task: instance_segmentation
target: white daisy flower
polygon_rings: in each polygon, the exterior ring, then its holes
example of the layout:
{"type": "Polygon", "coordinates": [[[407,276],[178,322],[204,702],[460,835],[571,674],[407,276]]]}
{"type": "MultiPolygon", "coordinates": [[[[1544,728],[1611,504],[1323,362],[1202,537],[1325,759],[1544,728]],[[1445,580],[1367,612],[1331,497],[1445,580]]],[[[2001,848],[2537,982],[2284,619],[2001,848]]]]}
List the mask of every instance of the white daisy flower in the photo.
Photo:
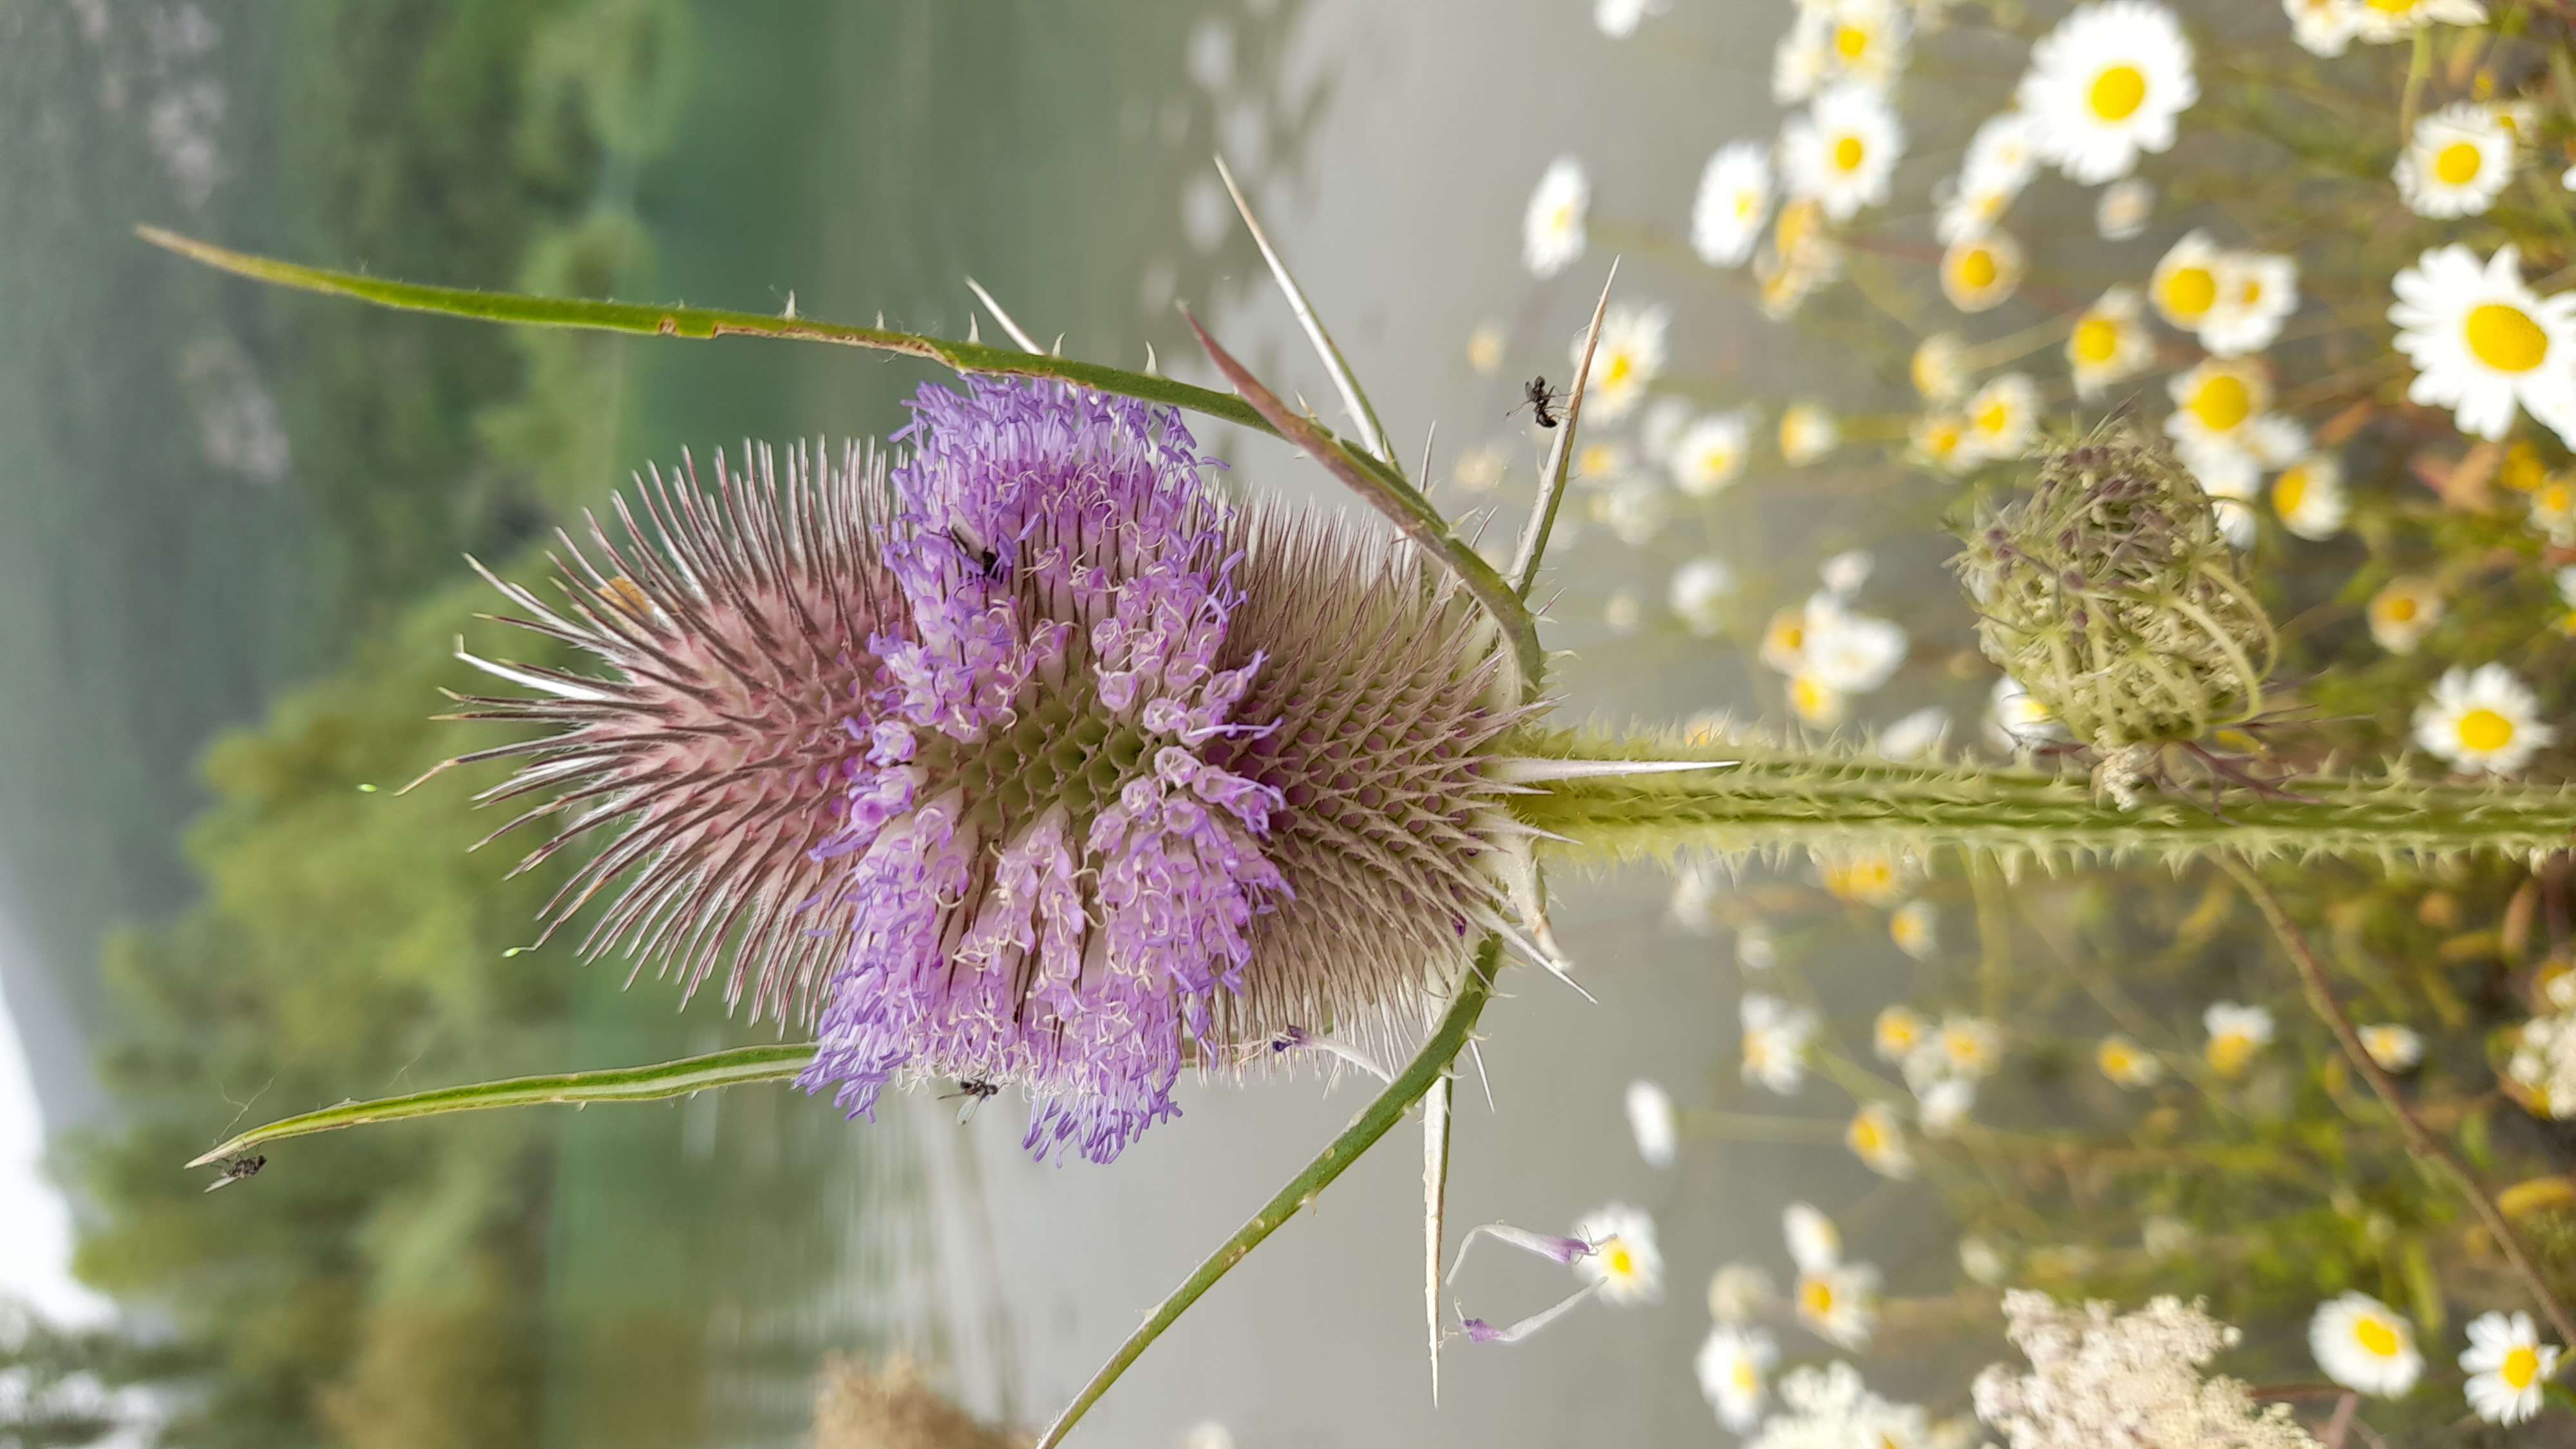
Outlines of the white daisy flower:
{"type": "Polygon", "coordinates": [[[1809,617],[1808,609],[1802,608],[1777,610],[1767,626],[1757,652],[1759,659],[1767,666],[1785,674],[1799,673],[1805,665],[1809,617]]]}
{"type": "Polygon", "coordinates": [[[1498,443],[1485,443],[1462,452],[1452,464],[1451,481],[1460,488],[1471,493],[1489,492],[1497,486],[1508,469],[1509,453],[1505,445],[1498,443]]]}
{"type": "Polygon", "coordinates": [[[2158,263],[2150,279],[2149,299],[2160,316],[2173,327],[2197,333],[2219,301],[2219,273],[2224,254],[2202,231],[2195,229],[2181,237],[2158,263]]]}
{"type": "MultiPolygon", "coordinates": [[[[2263,471],[2287,466],[2307,447],[2306,433],[2292,421],[2269,411],[2273,393],[2268,372],[2259,361],[2210,359],[2169,380],[2169,391],[2176,408],[2165,425],[2179,455],[2214,499],[2250,500],[2263,471]]],[[[2251,528],[2251,510],[2238,509],[2234,528],[2251,528]]],[[[2222,524],[2229,522],[2230,509],[2220,509],[2222,524]]]]}
{"type": "Polygon", "coordinates": [[[2361,0],[2283,0],[2283,7],[2293,25],[2294,38],[2300,46],[2319,56],[2332,57],[2341,55],[2359,31],[2361,0]]]}
{"type": "Polygon", "coordinates": [[[1943,1021],[1937,1039],[1945,1068],[1950,1074],[1975,1079],[1990,1075],[2000,1066],[2004,1048],[2002,1031],[1994,1022],[1981,1018],[1953,1015],[1943,1021]]]}
{"type": "Polygon", "coordinates": [[[1631,36],[1647,17],[1663,13],[1666,8],[1666,0],[1595,0],[1594,17],[1596,26],[1604,36],[1617,39],[1631,36]]]}
{"type": "Polygon", "coordinates": [[[1505,354],[1506,340],[1504,329],[1500,323],[1489,320],[1478,325],[1471,333],[1467,344],[1466,355],[1471,369],[1480,375],[1490,376],[1498,370],[1505,354]]]}
{"type": "Polygon", "coordinates": [[[1775,101],[1784,105],[1805,100],[1826,85],[1841,81],[1882,89],[1892,82],[1905,64],[1912,19],[1899,0],[1806,0],[1774,55],[1773,92],[1775,101]]]}
{"type": "MultiPolygon", "coordinates": [[[[1736,960],[1740,971],[1762,973],[1774,968],[1778,963],[1777,945],[1767,929],[1756,922],[1738,927],[1736,939],[1736,960]]],[[[1811,1019],[1802,1029],[1798,1041],[1801,1051],[1806,1036],[1814,1031],[1811,1019]]]]}
{"type": "Polygon", "coordinates": [[[2490,1310],[2467,1324],[2470,1347],[2459,1356],[2459,1367],[2469,1376],[2464,1386],[2467,1402],[2481,1420],[2510,1425],[2534,1417],[2542,1406],[2545,1383],[2554,1375],[2562,1348],[2542,1344],[2530,1314],[2518,1310],[2510,1316],[2490,1310]]]}
{"type": "Polygon", "coordinates": [[[1865,85],[1846,81],[1822,91],[1805,114],[1790,119],[1780,136],[1782,165],[1789,193],[1816,201],[1828,218],[1845,221],[1864,207],[1882,203],[1888,196],[1894,165],[1905,144],[1901,123],[1881,92],[1865,85]]]}
{"type": "Polygon", "coordinates": [[[1599,1296],[1607,1302],[1629,1304],[1651,1302],[1661,1298],[1662,1266],[1651,1219],[1643,1211],[1614,1203],[1586,1215],[1575,1224],[1572,1235],[1593,1247],[1592,1253],[1573,1259],[1578,1276],[1599,1286],[1599,1296]]]}
{"type": "Polygon", "coordinates": [[[1840,443],[1839,424],[1833,413],[1821,403],[1803,402],[1791,406],[1782,413],[1778,441],[1783,460],[1793,467],[1807,466],[1831,453],[1840,443]]]}
{"type": "Polygon", "coordinates": [[[1875,567],[1875,558],[1867,549],[1852,549],[1829,557],[1819,565],[1818,575],[1826,590],[1837,599],[1847,598],[1856,593],[1867,581],[1875,567]]]}
{"type": "Polygon", "coordinates": [[[2409,1322],[2378,1300],[2360,1292],[2348,1292],[2319,1305],[2311,1319],[2309,1334],[2311,1350],[2320,1368],[2336,1383],[2362,1393],[2395,1398],[2412,1389],[2424,1365],[2409,1322]]]}
{"type": "Polygon", "coordinates": [[[1881,687],[1906,658],[1910,642],[1904,629],[1893,622],[1847,610],[1828,592],[1813,597],[1808,606],[1802,669],[1827,687],[1849,695],[1866,694],[1881,687]]]}
{"type": "Polygon", "coordinates": [[[1721,560],[1709,556],[1688,561],[1674,571],[1667,589],[1669,607],[1691,633],[1710,638],[1722,632],[1734,588],[1732,570],[1721,560]]]}
{"type": "Polygon", "coordinates": [[[2512,178],[2516,145],[2514,132],[2502,110],[2494,104],[2462,100],[2420,118],[2394,169],[2394,178],[2404,203],[2418,215],[2444,219],[2485,213],[2512,178]]]}
{"type": "Polygon", "coordinates": [[[1909,457],[1940,471],[1954,474],[1966,471],[1978,460],[1968,445],[1968,426],[1964,415],[1937,411],[1920,416],[1908,427],[1909,457]]]}
{"type": "Polygon", "coordinates": [[[1942,292],[1955,308],[1965,313],[1982,312],[2000,304],[2014,293],[2026,269],[2026,258],[2017,240],[2001,230],[1983,230],[1951,244],[1945,251],[1939,267],[1942,292]]]}
{"type": "Polygon", "coordinates": [[[1705,165],[1693,207],[1691,231],[1692,245],[1699,256],[1711,265],[1733,267],[1749,259],[1770,215],[1773,181],[1767,148],[1755,142],[1736,142],[1720,147],[1705,165]]]}
{"type": "Polygon", "coordinates": [[[1714,1325],[1695,1358],[1695,1370],[1702,1391],[1723,1426],[1736,1434],[1750,1433],[1760,1421],[1767,1398],[1767,1376],[1778,1358],[1778,1346],[1770,1334],[1758,1328],[1744,1328],[1722,1322],[1714,1325]]]}
{"type": "Polygon", "coordinates": [[[1648,1165],[1659,1168],[1670,1166],[1676,1158],[1678,1139],[1677,1113],[1670,1095],[1656,1083],[1639,1078],[1630,1084],[1625,1095],[1625,1110],[1640,1156],[1648,1165]]]}
{"type": "Polygon", "coordinates": [[[1999,679],[1990,699],[1989,720],[1992,731],[2003,740],[1998,748],[2009,751],[2062,740],[2066,737],[2065,729],[2046,705],[2034,697],[2017,681],[2007,677],[1999,679]]]}
{"type": "Polygon", "coordinates": [[[1651,477],[1630,476],[1615,483],[1607,492],[1597,496],[1592,512],[1595,520],[1608,527],[1615,536],[1630,547],[1643,547],[1662,534],[1670,515],[1669,492],[1651,477]]]}
{"type": "Polygon", "coordinates": [[[1960,180],[1944,181],[1935,191],[1935,236],[1946,245],[1955,245],[1981,235],[1995,227],[2009,209],[2014,193],[1991,187],[1973,187],[1960,180]]]}
{"type": "Polygon", "coordinates": [[[2027,113],[2016,109],[2000,112],[1981,123],[1970,139],[1960,167],[1963,185],[1995,188],[2010,194],[2018,193],[2035,177],[2040,161],[2036,125],[2027,113]]]}
{"type": "Polygon", "coordinates": [[[1592,437],[1585,440],[1575,451],[1569,470],[1571,480],[1575,485],[1599,489],[1608,487],[1631,475],[1635,467],[1633,455],[1627,445],[1617,439],[1606,437],[1592,437]]]}
{"type": "Polygon", "coordinates": [[[2126,241],[2143,234],[2153,214],[2156,195],[2155,188],[2143,179],[2132,177],[2117,181],[2104,188],[2097,199],[2095,218],[2097,232],[2104,240],[2126,241]]]}
{"type": "Polygon", "coordinates": [[[1920,396],[1928,402],[1939,403],[1953,401],[1965,392],[1968,380],[1964,343],[1956,334],[1944,332],[1925,336],[1912,353],[1909,364],[1909,377],[1920,396]]]}
{"type": "Polygon", "coordinates": [[[2146,0],[2101,0],[2078,7],[2032,49],[2030,65],[2016,92],[2020,109],[2034,118],[2041,153],[2079,183],[2107,182],[2134,170],[2141,152],[2164,152],[2174,141],[2176,117],[2198,99],[2191,49],[2171,11],[2146,0]]]}
{"type": "Polygon", "coordinates": [[[2389,43],[2409,39],[2415,31],[2433,24],[2476,25],[2485,23],[2489,15],[2481,0],[2360,0],[2356,18],[2357,38],[2376,43],[2389,43]]]}
{"type": "Polygon", "coordinates": [[[2530,528],[2563,546],[2576,543],[2576,481],[2563,474],[2553,474],[2545,478],[2530,494],[2526,522],[2530,528]]]}
{"type": "Polygon", "coordinates": [[[1774,102],[1784,106],[1808,100],[1819,89],[1828,68],[1827,37],[1822,15],[1814,14],[1812,7],[1803,7],[1773,51],[1772,92],[1774,102]]]}
{"type": "Polygon", "coordinates": [[[2399,329],[2396,344],[2418,370],[2407,396],[2419,404],[2454,407],[2456,424],[2464,434],[2500,440],[2511,426],[2516,405],[2576,444],[2576,293],[2541,299],[2522,282],[2517,249],[2507,244],[2482,265],[2467,247],[2451,245],[2429,251],[2393,279],[2396,301],[2387,315],[2399,329]]]}
{"type": "Polygon", "coordinates": [[[1750,445],[1753,415],[1749,408],[1705,416],[1686,426],[1674,443],[1668,460],[1679,491],[1694,497],[1711,497],[1736,480],[1743,471],[1750,445]]]}
{"type": "Polygon", "coordinates": [[[1711,870],[1693,864],[1676,872],[1673,892],[1667,905],[1666,918],[1684,932],[1698,936],[1713,935],[1717,922],[1715,906],[1720,894],[1719,880],[1711,870]]]}
{"type": "Polygon", "coordinates": [[[2292,535],[2313,541],[2329,538],[2341,531],[2349,515],[2349,500],[2340,463],[2333,455],[2312,453],[2295,461],[2272,482],[2271,500],[2274,511],[2292,535]]]}
{"type": "Polygon", "coordinates": [[[1614,592],[1604,603],[1602,614],[1604,624],[1615,634],[1625,635],[1635,633],[1644,623],[1644,604],[1636,590],[1622,589],[1614,592]]]}
{"type": "MultiPolygon", "coordinates": [[[[1614,422],[1636,408],[1665,363],[1670,310],[1660,305],[1645,306],[1613,304],[1604,315],[1598,345],[1586,383],[1587,420],[1614,422]]],[[[1569,352],[1573,365],[1581,365],[1584,338],[1577,336],[1569,352]]]]}
{"type": "Polygon", "coordinates": [[[1821,885],[1833,896],[1848,903],[1877,907],[1890,907],[1904,899],[1918,873],[1913,862],[1881,849],[1830,851],[1818,849],[1810,851],[1821,885]]]}
{"type": "Polygon", "coordinates": [[[1835,688],[1811,670],[1802,669],[1791,676],[1786,687],[1787,699],[1793,714],[1800,723],[1811,728],[1828,730],[1838,727],[1848,716],[1850,699],[1846,693],[1835,688]]]}
{"type": "Polygon", "coordinates": [[[1961,1238],[1958,1247],[1958,1255],[1962,1273],[1971,1281],[1987,1287],[1999,1287],[2009,1275],[2009,1266],[2001,1249],[1988,1239],[1974,1235],[1961,1238]]]}
{"type": "Polygon", "coordinates": [[[1966,1078],[1953,1077],[1929,1084],[1917,1094],[1917,1121],[1922,1131],[1929,1137],[1949,1137],[1972,1113],[1977,1091],[1977,1083],[1966,1078]]]}
{"type": "Polygon", "coordinates": [[[2160,1059],[2125,1036],[2114,1034],[2103,1039],[2096,1048],[2095,1063],[2104,1076],[2118,1086],[2129,1089],[2141,1089],[2155,1084],[2163,1076],[2163,1064],[2160,1059]]]}
{"type": "Polygon", "coordinates": [[[2534,753],[2555,741],[2556,729],[2538,719],[2539,703],[2533,692],[2504,665],[2491,663],[2472,671],[2453,667],[2437,682],[2432,699],[2417,709],[2414,721],[2416,743],[2463,774],[2509,775],[2519,772],[2534,753]]]}
{"type": "Polygon", "coordinates": [[[2232,1078],[2241,1074],[2260,1050],[2272,1041],[2276,1028],[2272,1013],[2264,1007],[2220,1001],[2209,1005],[2203,1016],[2208,1037],[2203,1054],[2211,1068],[2221,1077],[2232,1078]]]}
{"type": "Polygon", "coordinates": [[[1948,732],[1949,722],[1947,712],[1937,706],[1928,706],[1909,713],[1891,724],[1875,741],[1875,750],[1881,757],[1899,762],[1917,759],[1937,749],[1948,732]]]}
{"type": "Polygon", "coordinates": [[[1719,1323],[1744,1324],[1765,1312],[1777,1297],[1776,1289],[1768,1273],[1757,1265],[1741,1262],[1723,1264],[1713,1273],[1707,1291],[1708,1303],[1713,1318],[1719,1323]]]}
{"type": "Polygon", "coordinates": [[[2359,1027],[2358,1031],[2366,1051],[2378,1066],[2391,1073],[2405,1073],[2422,1062],[2425,1044],[2421,1034],[2401,1024],[2374,1024],[2359,1027]]]}
{"type": "Polygon", "coordinates": [[[2039,403],[2037,386],[2025,373],[2007,373],[1991,379],[1969,398],[1964,409],[1967,424],[1966,449],[1976,461],[2005,460],[2021,457],[2037,434],[2039,403]]]}
{"type": "Polygon", "coordinates": [[[1910,1178],[1915,1170],[1915,1164],[1906,1140],[1902,1124],[1894,1109],[1881,1101],[1864,1104],[1856,1113],[1844,1132],[1846,1143],[1865,1165],[1884,1176],[1900,1180],[1910,1178]]]}
{"type": "Polygon", "coordinates": [[[1581,163],[1570,155],[1556,159],[1543,174],[1530,198],[1524,217],[1524,263],[1533,274],[1543,278],[1556,274],[1582,255],[1586,244],[1585,221],[1589,198],[1589,184],[1581,163]]]}
{"type": "Polygon", "coordinates": [[[1897,1062],[1909,1058],[1928,1038],[1931,1026],[1921,1015],[1899,1002],[1886,1006],[1875,1018],[1873,1026],[1873,1050],[1882,1060],[1897,1062]]]}
{"type": "Polygon", "coordinates": [[[1889,931],[1891,941],[1908,956],[1918,960],[1930,960],[1938,951],[1938,910],[1931,902],[1918,899],[1901,906],[1890,916],[1889,931]]]}
{"type": "Polygon", "coordinates": [[[1837,1226],[1821,1211],[1804,1202],[1793,1202],[1783,1212],[1784,1235],[1791,1259],[1802,1273],[1822,1272],[1837,1266],[1841,1262],[1842,1242],[1837,1226]]]}
{"type": "Polygon", "coordinates": [[[2093,397],[2108,387],[2143,372],[2155,359],[2155,343],[2144,322],[2144,304],[2138,293],[2128,286],[2113,286],[2081,314],[2074,325],[2065,350],[2078,396],[2093,397]]]}
{"type": "Polygon", "coordinates": [[[1749,992],[1740,1003],[1742,1077],[1780,1095],[1795,1094],[1804,1080],[1804,1054],[1820,1023],[1812,1011],[1775,996],[1749,992]]]}
{"type": "Polygon", "coordinates": [[[2223,358],[2243,356],[2268,346],[2279,335],[2283,322],[2298,306],[2297,265],[2286,255],[2232,251],[2225,254],[2217,273],[2218,295],[2199,329],[2200,340],[2212,353],[2223,358]]]}
{"type": "Polygon", "coordinates": [[[1819,1336],[1847,1350],[1857,1351],[1867,1346],[1875,1320],[1875,1303],[1880,1280],[1879,1270],[1869,1264],[1837,1264],[1815,1269],[1802,1269],[1794,1293],[1794,1307],[1801,1323],[1819,1336]]]}
{"type": "Polygon", "coordinates": [[[2382,587],[2369,602],[2365,611],[2370,632],[2376,644],[2394,654],[2410,654],[2445,613],[2446,601],[2432,580],[2414,576],[2399,576],[2382,587]]]}

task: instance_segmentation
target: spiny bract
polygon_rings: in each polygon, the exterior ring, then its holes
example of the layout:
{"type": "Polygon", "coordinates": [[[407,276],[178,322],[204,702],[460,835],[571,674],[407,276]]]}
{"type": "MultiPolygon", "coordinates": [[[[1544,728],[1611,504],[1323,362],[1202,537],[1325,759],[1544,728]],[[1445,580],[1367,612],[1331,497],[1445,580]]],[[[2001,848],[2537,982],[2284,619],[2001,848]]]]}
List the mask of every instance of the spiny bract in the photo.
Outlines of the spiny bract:
{"type": "Polygon", "coordinates": [[[544,697],[472,700],[468,717],[545,722],[554,732],[466,757],[526,761],[486,798],[545,797],[510,825],[560,817],[533,863],[595,831],[604,840],[549,907],[549,931],[618,882],[583,947],[657,964],[692,989],[723,965],[728,1001],[817,1022],[820,1051],[801,1081],[866,1114],[886,1084],[933,1076],[1023,1087],[1034,1101],[1028,1147],[1105,1161],[1175,1108],[1170,1091],[1185,1062],[1235,1066],[1326,1032],[1388,1050],[1418,1032],[1529,878],[1497,742],[1528,709],[1500,634],[1465,594],[1389,542],[1213,497],[1177,412],[1052,384],[976,382],[920,391],[893,468],[854,448],[835,466],[761,450],[750,470],[652,477],[583,550],[565,538],[561,608],[496,579],[531,629],[598,655],[605,678],[468,659],[544,697]]]}

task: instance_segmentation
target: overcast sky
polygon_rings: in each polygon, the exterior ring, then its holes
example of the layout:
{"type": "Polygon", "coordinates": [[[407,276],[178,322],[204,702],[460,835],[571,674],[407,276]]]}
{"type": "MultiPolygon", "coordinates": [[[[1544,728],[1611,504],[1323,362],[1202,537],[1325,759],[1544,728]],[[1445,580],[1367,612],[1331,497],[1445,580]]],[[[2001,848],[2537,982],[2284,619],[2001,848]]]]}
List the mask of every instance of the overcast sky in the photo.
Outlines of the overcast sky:
{"type": "MultiPolygon", "coordinates": [[[[0,990],[0,1292],[32,1303],[40,1313],[58,1320],[94,1320],[108,1315],[110,1305],[71,1278],[71,1217],[66,1202],[40,1168],[44,1138],[27,1057],[4,990],[0,990]]],[[[0,950],[19,949],[21,943],[0,927],[0,950]]]]}

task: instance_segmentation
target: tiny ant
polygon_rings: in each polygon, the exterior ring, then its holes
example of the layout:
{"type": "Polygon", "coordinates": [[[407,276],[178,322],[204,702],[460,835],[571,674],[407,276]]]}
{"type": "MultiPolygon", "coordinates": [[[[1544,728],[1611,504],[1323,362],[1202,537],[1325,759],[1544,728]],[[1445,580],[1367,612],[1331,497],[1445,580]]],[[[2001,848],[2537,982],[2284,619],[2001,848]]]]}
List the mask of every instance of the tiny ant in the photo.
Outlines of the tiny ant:
{"type": "Polygon", "coordinates": [[[209,1193],[221,1188],[257,1175],[265,1165],[266,1161],[264,1154],[222,1160],[222,1174],[204,1190],[209,1193]]]}
{"type": "Polygon", "coordinates": [[[961,1125],[972,1119],[977,1109],[1001,1090],[999,1084],[988,1080],[965,1080],[957,1082],[957,1091],[942,1094],[940,1101],[963,1097],[966,1101],[959,1111],[957,1121],[961,1125]]]}
{"type": "Polygon", "coordinates": [[[1549,388],[1544,375],[1532,377],[1524,386],[1524,406],[1531,408],[1535,420],[1541,428],[1552,429],[1558,425],[1558,420],[1550,410],[1561,400],[1561,394],[1549,388]]]}

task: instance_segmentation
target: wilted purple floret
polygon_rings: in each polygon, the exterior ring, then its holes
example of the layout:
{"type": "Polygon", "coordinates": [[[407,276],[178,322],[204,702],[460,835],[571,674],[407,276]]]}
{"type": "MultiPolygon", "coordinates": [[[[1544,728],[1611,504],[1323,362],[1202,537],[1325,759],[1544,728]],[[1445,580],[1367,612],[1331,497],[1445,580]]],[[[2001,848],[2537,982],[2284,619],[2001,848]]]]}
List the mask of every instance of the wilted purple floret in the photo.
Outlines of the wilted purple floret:
{"type": "Polygon", "coordinates": [[[882,664],[847,728],[869,748],[841,765],[843,826],[815,854],[841,862],[853,940],[820,1019],[820,1050],[800,1082],[862,1115],[903,1070],[1027,1085],[1036,1099],[1026,1145],[1038,1155],[1110,1160],[1149,1125],[1179,1113],[1171,1097],[1187,1039],[1207,1040],[1216,993],[1240,991],[1252,920],[1289,891],[1263,847],[1280,792],[1212,764],[1200,751],[1209,741],[1268,728],[1231,717],[1262,660],[1216,668],[1238,596],[1221,508],[1203,492],[1193,442],[1174,411],[1052,384],[968,380],[966,392],[925,386],[912,403],[911,455],[891,472],[891,514],[881,554],[898,594],[891,625],[869,643],[882,664]]]}

